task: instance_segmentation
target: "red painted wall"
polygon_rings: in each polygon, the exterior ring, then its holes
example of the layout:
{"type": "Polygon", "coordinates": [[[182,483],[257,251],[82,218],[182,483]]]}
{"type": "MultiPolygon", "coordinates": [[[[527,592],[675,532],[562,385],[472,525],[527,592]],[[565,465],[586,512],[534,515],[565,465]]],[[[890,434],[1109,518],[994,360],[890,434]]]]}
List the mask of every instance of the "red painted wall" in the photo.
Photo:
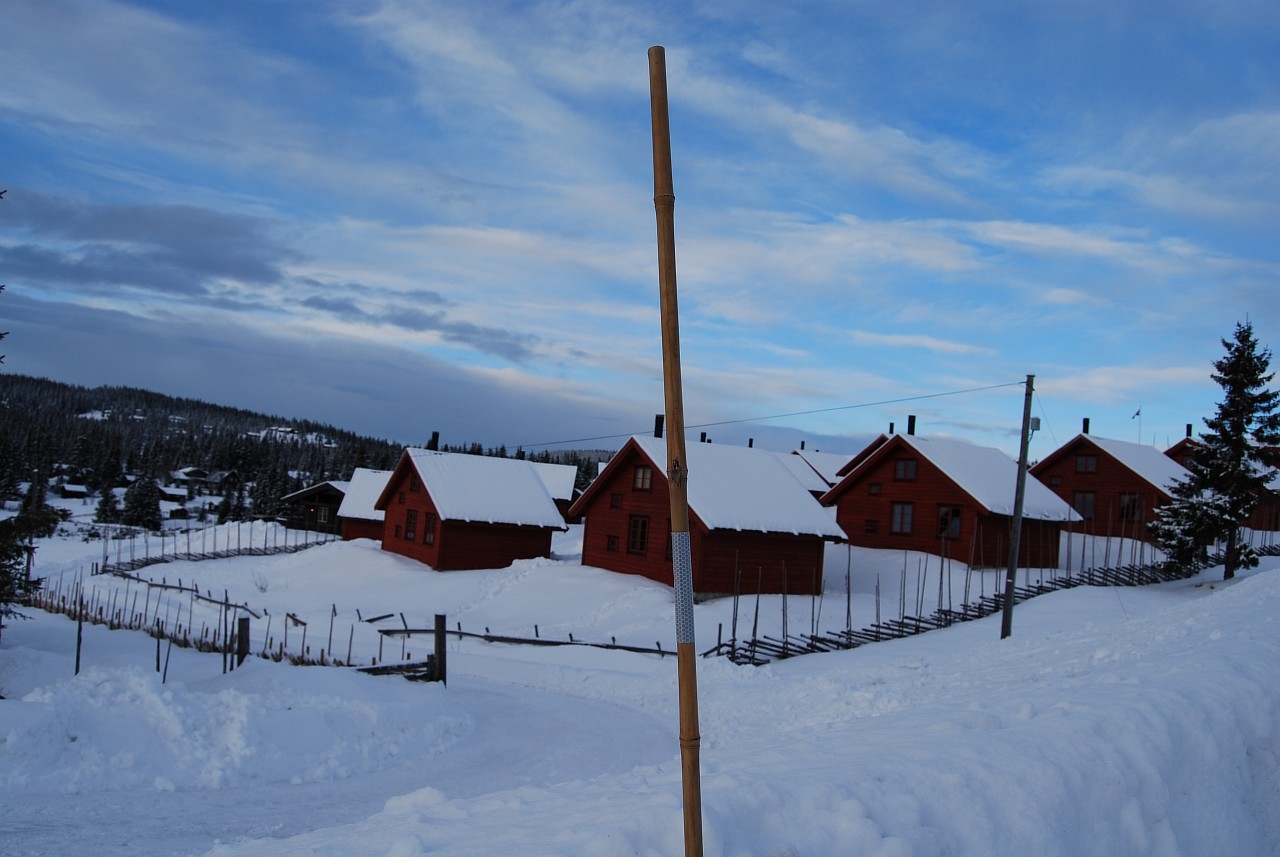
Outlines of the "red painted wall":
{"type": "Polygon", "coordinates": [[[343,540],[351,540],[365,538],[381,540],[383,533],[383,522],[379,521],[355,518],[341,518],[343,540]]]}

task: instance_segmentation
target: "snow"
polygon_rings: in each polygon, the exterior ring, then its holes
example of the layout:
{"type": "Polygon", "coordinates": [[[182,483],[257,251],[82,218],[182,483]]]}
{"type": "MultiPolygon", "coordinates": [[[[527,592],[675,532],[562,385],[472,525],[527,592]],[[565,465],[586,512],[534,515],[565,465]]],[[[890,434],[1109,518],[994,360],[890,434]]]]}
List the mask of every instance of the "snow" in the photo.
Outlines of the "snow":
{"type": "Polygon", "coordinates": [[[558,464],[547,462],[531,462],[530,463],[541,478],[548,492],[553,499],[570,501],[574,499],[575,488],[577,476],[577,467],[572,465],[558,464]]]}
{"type": "Polygon", "coordinates": [[[381,521],[385,520],[385,511],[375,509],[374,505],[386,486],[392,472],[365,468],[355,468],[337,512],[338,518],[352,518],[366,520],[381,521]]]}
{"type": "MultiPolygon", "coordinates": [[[[299,667],[256,657],[225,673],[220,655],[172,648],[166,673],[156,672],[157,642],[144,634],[85,625],[80,675],[74,675],[76,624],[65,617],[33,612],[5,628],[0,655],[0,852],[7,856],[210,855],[671,855],[683,852],[675,659],[585,646],[533,647],[450,638],[447,687],[333,667],[299,667]]],[[[1138,588],[1078,588],[1045,595],[1016,606],[1012,637],[1000,641],[998,616],[900,640],[747,668],[717,657],[697,660],[705,854],[774,857],[809,855],[1275,855],[1280,846],[1280,559],[1223,583],[1220,567],[1181,582],[1138,588]]],[[[412,627],[427,627],[437,611],[465,628],[549,639],[669,645],[675,633],[671,591],[660,584],[579,565],[581,527],[556,535],[552,559],[521,561],[504,570],[437,573],[366,541],[330,543],[298,553],[152,566],[140,572],[213,590],[277,619],[291,611],[306,621],[310,639],[324,645],[332,617],[345,650],[349,628],[357,664],[376,654],[376,627],[399,627],[401,617],[374,625],[355,619],[396,612],[412,627]]],[[[102,547],[71,534],[41,542],[35,572],[66,588],[77,577],[99,601],[139,585],[87,573],[102,547]]],[[[848,603],[858,627],[873,621],[873,581],[892,590],[923,557],[854,550],[848,603]]],[[[735,605],[722,599],[695,605],[699,651],[729,632],[735,605]]],[[[845,577],[830,570],[820,628],[844,627],[845,577]]],[[[762,633],[778,633],[783,599],[770,595],[757,608],[762,633]]],[[[791,629],[811,619],[812,600],[791,598],[791,629]]],[[[177,596],[199,625],[205,605],[177,596]]],[[[244,543],[276,541],[250,529],[244,543]]],[[[240,541],[224,527],[220,544],[240,541]]]]}
{"type": "Polygon", "coordinates": [[[796,450],[791,454],[801,458],[811,466],[822,478],[826,483],[824,491],[837,484],[840,480],[839,471],[853,460],[855,455],[805,450],[796,450]]]}
{"type": "MultiPolygon", "coordinates": [[[[688,504],[691,511],[710,529],[801,534],[843,539],[845,535],[836,523],[832,512],[819,505],[777,453],[727,445],[697,443],[686,446],[688,504]]],[[[659,472],[667,473],[666,441],[638,435],[628,442],[636,444],[659,472]]]]}
{"type": "Polygon", "coordinates": [[[442,520],[511,524],[562,529],[564,522],[542,478],[532,464],[525,460],[434,451],[409,447],[403,455],[413,464],[442,520]]]}

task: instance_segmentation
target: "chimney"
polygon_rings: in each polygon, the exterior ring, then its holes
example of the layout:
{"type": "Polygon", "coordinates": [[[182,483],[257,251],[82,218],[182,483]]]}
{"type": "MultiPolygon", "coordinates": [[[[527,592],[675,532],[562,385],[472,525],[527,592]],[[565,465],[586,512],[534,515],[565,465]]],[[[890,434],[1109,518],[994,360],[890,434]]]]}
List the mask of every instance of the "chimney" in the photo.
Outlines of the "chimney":
{"type": "Polygon", "coordinates": [[[895,424],[891,421],[889,424],[888,435],[895,435],[895,424]]]}
{"type": "Polygon", "coordinates": [[[1186,438],[1190,440],[1193,436],[1193,424],[1189,423],[1186,426],[1186,438]]]}
{"type": "Polygon", "coordinates": [[[805,441],[801,439],[800,445],[800,449],[802,452],[805,448],[805,441]]]}
{"type": "Polygon", "coordinates": [[[704,430],[700,435],[700,443],[707,443],[707,435],[704,430]]]}
{"type": "Polygon", "coordinates": [[[916,415],[908,415],[908,421],[907,434],[913,436],[915,435],[916,423],[916,415]]]}
{"type": "Polygon", "coordinates": [[[1090,420],[1088,417],[1084,417],[1082,423],[1082,433],[1086,435],[1090,433],[1090,420]]]}
{"type": "Polygon", "coordinates": [[[433,431],[429,440],[426,446],[426,450],[437,451],[439,448],[439,431],[433,431]]]}
{"type": "Polygon", "coordinates": [[[653,437],[660,440],[663,436],[664,420],[664,414],[656,414],[654,418],[654,424],[653,437]]]}
{"type": "Polygon", "coordinates": [[[748,448],[753,448],[754,443],[754,439],[749,437],[748,442],[748,448]]]}

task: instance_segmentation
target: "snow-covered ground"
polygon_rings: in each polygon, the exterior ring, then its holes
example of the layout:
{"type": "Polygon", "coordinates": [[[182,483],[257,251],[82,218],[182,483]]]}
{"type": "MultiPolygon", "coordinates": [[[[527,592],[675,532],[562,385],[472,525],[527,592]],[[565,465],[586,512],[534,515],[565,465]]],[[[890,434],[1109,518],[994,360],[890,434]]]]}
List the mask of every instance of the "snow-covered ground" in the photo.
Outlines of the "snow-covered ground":
{"type": "MultiPolygon", "coordinates": [[[[76,623],[34,611],[5,629],[0,660],[0,855],[115,855],[670,855],[683,853],[675,659],[585,646],[533,647],[450,639],[448,687],[330,667],[297,667],[256,657],[225,674],[221,656],[166,646],[167,672],[156,672],[157,642],[144,634],[85,625],[79,676],[74,674],[76,623]]],[[[1280,855],[1280,560],[1262,566],[1224,585],[1218,568],[1186,581],[1143,588],[1067,590],[1017,605],[1012,638],[999,640],[999,616],[901,640],[745,668],[716,657],[698,660],[705,854],[710,855],[1280,855]]],[[[672,648],[674,618],[670,590],[639,579],[581,567],[576,529],[556,541],[554,557],[493,571],[436,573],[366,542],[335,543],[292,554],[153,566],[138,573],[190,585],[253,608],[254,650],[280,645],[286,612],[306,621],[307,645],[365,665],[378,655],[378,627],[428,627],[437,612],[468,630],[506,634],[672,648]]],[[[939,599],[998,586],[999,574],[965,576],[962,566],[942,567],[951,595],[941,596],[937,560],[865,551],[850,556],[848,597],[842,568],[830,568],[824,599],[791,598],[785,612],[791,634],[873,623],[879,581],[883,617],[897,617],[902,598],[931,612],[939,599]]],[[[89,573],[102,543],[55,537],[39,548],[36,573],[67,589],[77,580],[99,604],[141,603],[138,584],[89,573]]],[[[784,607],[777,597],[738,603],[737,634],[780,633],[784,607]]],[[[729,635],[736,619],[731,598],[696,606],[699,650],[729,635]]],[[[214,626],[217,610],[179,592],[164,607],[171,620],[214,626]]],[[[426,636],[409,638],[403,656],[421,660],[432,644],[426,636]]],[[[384,640],[383,662],[402,658],[399,641],[384,640]]],[[[301,626],[291,624],[288,648],[299,647],[301,626]]]]}

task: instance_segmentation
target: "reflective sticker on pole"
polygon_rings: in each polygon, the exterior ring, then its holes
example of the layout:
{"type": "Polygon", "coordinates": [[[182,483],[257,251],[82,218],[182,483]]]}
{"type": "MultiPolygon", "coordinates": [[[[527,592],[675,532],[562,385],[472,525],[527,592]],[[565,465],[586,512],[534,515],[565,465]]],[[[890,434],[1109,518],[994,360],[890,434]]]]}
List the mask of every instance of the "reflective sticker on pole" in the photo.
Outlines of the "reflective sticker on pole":
{"type": "Polygon", "coordinates": [[[676,638],[677,644],[694,643],[693,594],[690,534],[686,531],[671,533],[675,592],[676,638]]]}

